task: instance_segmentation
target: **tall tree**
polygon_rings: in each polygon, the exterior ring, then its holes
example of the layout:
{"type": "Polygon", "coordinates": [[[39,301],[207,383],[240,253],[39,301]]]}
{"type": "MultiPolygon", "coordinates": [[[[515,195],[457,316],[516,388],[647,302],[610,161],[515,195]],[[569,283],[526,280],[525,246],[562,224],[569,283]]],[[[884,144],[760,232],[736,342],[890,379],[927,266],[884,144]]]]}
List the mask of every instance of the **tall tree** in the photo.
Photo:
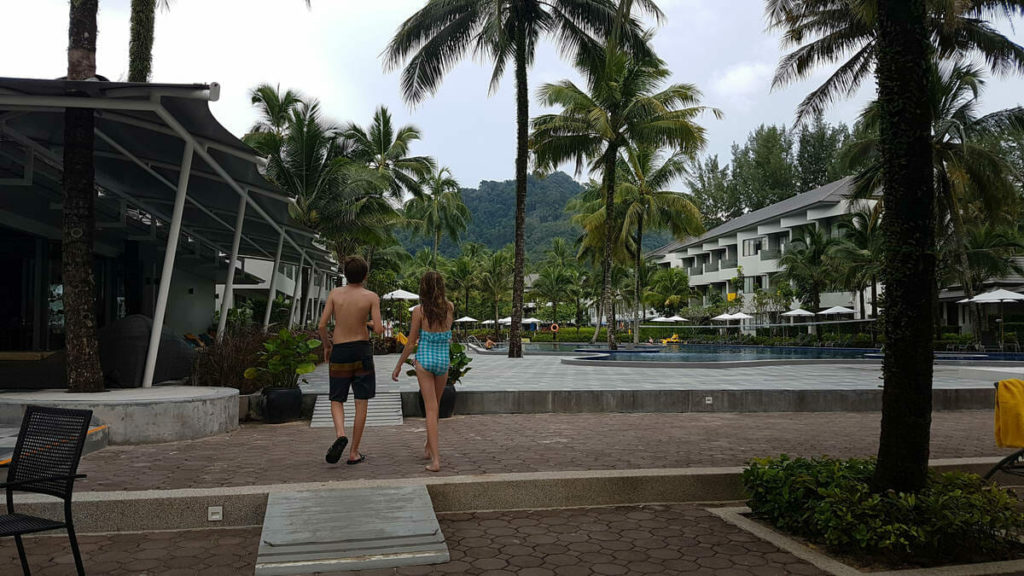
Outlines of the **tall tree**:
{"type": "Polygon", "coordinates": [[[743,213],[743,205],[741,199],[737,196],[735,187],[730,185],[729,165],[720,166],[717,154],[700,160],[693,160],[686,176],[685,180],[690,192],[692,201],[698,208],[705,228],[710,229],[718,226],[729,220],[739,216],[743,213]]]}
{"type": "MultiPolygon", "coordinates": [[[[446,279],[453,293],[464,296],[462,311],[456,315],[461,316],[469,315],[470,299],[470,292],[475,286],[478,279],[479,271],[479,263],[478,259],[463,254],[454,260],[446,273],[446,279]]],[[[455,300],[457,305],[458,300],[456,296],[455,300]]]]}
{"type": "Polygon", "coordinates": [[[935,197],[931,135],[931,110],[928,103],[932,53],[925,0],[878,0],[877,72],[879,119],[879,141],[885,214],[881,225],[885,239],[883,281],[886,291],[885,325],[886,347],[883,363],[884,391],[878,459],[873,482],[876,489],[912,492],[922,489],[927,482],[932,399],[933,331],[935,273],[935,197]]]}
{"type": "MultiPolygon", "coordinates": [[[[516,213],[515,226],[512,323],[508,357],[522,357],[521,330],[525,261],[525,215],[527,184],[529,110],[528,69],[534,59],[536,47],[542,36],[548,35],[554,38],[562,52],[571,55],[581,52],[594,51],[602,39],[610,35],[618,20],[616,7],[608,0],[429,0],[425,6],[402,24],[386,50],[385,65],[392,70],[407,61],[402,77],[402,89],[406,100],[415,103],[436,92],[444,76],[470,50],[494,62],[490,88],[494,91],[511,61],[515,70],[517,136],[515,170],[516,176],[516,213]]],[[[626,36],[631,38],[638,24],[630,18],[633,2],[660,19],[661,14],[652,0],[624,0],[621,7],[631,27],[626,36]]]]}
{"type": "MultiPolygon", "coordinates": [[[[559,304],[566,299],[568,292],[568,287],[570,279],[566,268],[556,263],[549,263],[540,268],[532,287],[533,293],[543,301],[549,302],[552,308],[552,322],[557,324],[560,320],[558,309],[559,304]]],[[[557,332],[554,337],[557,341],[557,332]]]]}
{"type": "Polygon", "coordinates": [[[699,235],[704,232],[699,211],[682,193],[667,189],[686,172],[689,155],[677,151],[666,156],[653,147],[631,145],[626,148],[618,169],[619,202],[624,206],[624,216],[619,237],[624,244],[632,246],[634,281],[633,293],[634,311],[633,344],[639,344],[639,334],[642,317],[640,308],[643,291],[643,240],[646,231],[667,229],[676,240],[699,235]]]}
{"type": "Polygon", "coordinates": [[[653,307],[663,314],[669,316],[677,314],[681,308],[685,307],[691,294],[687,272],[682,268],[663,268],[656,271],[652,278],[651,285],[646,297],[653,307]]]}
{"type": "Polygon", "coordinates": [[[436,263],[439,245],[443,234],[457,243],[460,235],[466,228],[471,216],[468,209],[462,200],[459,184],[454,178],[449,168],[443,167],[420,179],[419,183],[422,194],[409,200],[405,207],[406,216],[414,233],[428,237],[433,240],[432,253],[432,260],[436,263]]]}
{"type": "Polygon", "coordinates": [[[762,125],[752,131],[743,147],[733,143],[732,151],[731,184],[735,191],[731,193],[741,201],[745,210],[752,211],[777,203],[796,194],[798,174],[793,154],[793,140],[785,126],[762,125]]]}
{"type": "Polygon", "coordinates": [[[805,306],[812,311],[820,310],[820,298],[822,293],[833,287],[835,280],[835,275],[828,262],[828,256],[838,243],[838,239],[830,235],[819,225],[811,224],[802,228],[787,246],[779,261],[779,266],[783,269],[780,273],[780,279],[793,285],[796,295],[805,306]]]}
{"type": "MultiPolygon", "coordinates": [[[[771,86],[777,88],[807,77],[821,65],[839,64],[835,71],[803,100],[797,110],[798,123],[822,112],[835,100],[853,95],[872,74],[880,53],[879,18],[882,8],[880,0],[766,0],[766,14],[769,28],[783,31],[783,44],[796,48],[781,59],[771,86]]],[[[933,53],[940,58],[956,58],[967,54],[980,56],[995,73],[1024,72],[1024,49],[1001,33],[991,23],[991,19],[1024,14],[1024,4],[1016,0],[971,0],[952,2],[948,0],[924,0],[925,27],[933,53]]]]}
{"type": "Polygon", "coordinates": [[[386,107],[380,106],[375,112],[371,123],[367,130],[354,123],[350,123],[341,133],[351,147],[349,154],[352,159],[364,163],[385,178],[388,183],[387,193],[392,200],[403,202],[407,193],[417,197],[422,191],[421,180],[429,176],[435,169],[435,163],[433,159],[423,156],[408,156],[412,143],[420,139],[422,135],[417,127],[409,125],[400,127],[396,130],[390,113],[386,107]]]}
{"type": "MultiPolygon", "coordinates": [[[[95,199],[94,134],[95,118],[93,109],[66,108],[64,114],[63,180],[62,276],[67,358],[66,371],[69,390],[75,392],[99,392],[105,388],[98,354],[95,281],[93,274],[93,252],[95,221],[95,199]]],[[[98,0],[71,0],[70,8],[67,79],[73,81],[87,80],[96,76],[95,62],[98,0]]]]}
{"type": "MultiPolygon", "coordinates": [[[[701,93],[693,84],[675,84],[662,88],[670,73],[661,60],[655,57],[633,57],[610,44],[600,55],[592,55],[581,63],[588,78],[587,90],[568,80],[542,86],[540,96],[544,105],[561,107],[560,113],[542,115],[534,119],[534,149],[540,166],[551,167],[569,161],[576,161],[577,172],[582,171],[584,160],[588,161],[592,170],[601,173],[605,213],[614,216],[617,167],[620,151],[631,144],[674,148],[691,157],[706,145],[705,130],[695,120],[707,110],[720,117],[719,110],[700,105],[701,93]]],[[[615,325],[611,280],[615,238],[621,228],[615,226],[615,217],[605,218],[605,228],[603,258],[603,301],[610,328],[615,325]]],[[[609,349],[616,349],[614,330],[610,329],[608,335],[609,349]]]]}
{"type": "Polygon", "coordinates": [[[482,268],[479,275],[478,285],[485,297],[492,305],[494,329],[499,331],[499,307],[508,292],[513,273],[513,261],[507,249],[502,249],[489,255],[482,268]]]}
{"type": "Polygon", "coordinates": [[[819,187],[847,175],[842,162],[840,152],[849,140],[849,130],[845,124],[831,125],[826,122],[821,114],[817,114],[812,122],[803,124],[800,128],[797,143],[796,165],[798,178],[797,191],[802,193],[819,187]]]}
{"type": "Polygon", "coordinates": [[[867,317],[864,292],[870,286],[872,307],[876,313],[878,308],[877,291],[877,282],[882,270],[882,238],[880,227],[881,203],[874,206],[860,205],[850,214],[849,219],[838,223],[843,232],[836,245],[831,248],[828,255],[829,267],[838,273],[840,284],[859,296],[862,319],[867,317]]]}
{"type": "Polygon", "coordinates": [[[268,133],[278,139],[282,138],[289,121],[292,117],[291,111],[301,103],[303,98],[301,94],[290,89],[282,92],[279,85],[273,86],[263,82],[250,91],[250,100],[252,105],[258,109],[260,117],[250,129],[250,134],[268,133]]]}

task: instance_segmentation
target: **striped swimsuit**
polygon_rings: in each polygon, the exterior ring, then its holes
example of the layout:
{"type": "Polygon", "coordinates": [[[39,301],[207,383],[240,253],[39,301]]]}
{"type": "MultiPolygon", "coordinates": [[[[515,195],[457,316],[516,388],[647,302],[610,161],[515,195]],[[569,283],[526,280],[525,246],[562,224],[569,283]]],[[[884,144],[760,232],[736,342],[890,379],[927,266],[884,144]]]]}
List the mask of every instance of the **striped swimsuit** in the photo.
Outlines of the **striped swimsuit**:
{"type": "Polygon", "coordinates": [[[426,370],[435,375],[441,375],[448,371],[450,358],[450,351],[451,331],[439,332],[432,332],[421,330],[416,352],[416,362],[426,370]]]}

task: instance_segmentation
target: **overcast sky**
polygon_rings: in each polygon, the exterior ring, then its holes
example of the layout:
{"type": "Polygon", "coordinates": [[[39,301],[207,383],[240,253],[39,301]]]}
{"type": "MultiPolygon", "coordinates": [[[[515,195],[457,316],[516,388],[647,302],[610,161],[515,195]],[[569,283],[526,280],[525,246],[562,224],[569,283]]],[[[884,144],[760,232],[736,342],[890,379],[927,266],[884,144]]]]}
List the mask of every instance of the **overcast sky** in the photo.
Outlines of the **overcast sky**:
{"type": "MultiPolygon", "coordinates": [[[[413,152],[435,156],[441,164],[450,166],[462,185],[474,188],[481,179],[502,180],[514,177],[515,110],[513,77],[509,74],[496,93],[488,95],[489,66],[467,59],[448,76],[438,94],[412,109],[401,100],[398,72],[384,73],[379,56],[399,24],[423,5],[425,0],[314,0],[310,11],[302,0],[171,0],[170,10],[158,13],[153,68],[153,82],[220,82],[221,100],[210,105],[216,117],[230,130],[241,137],[255,118],[246,93],[260,82],[278,83],[319,99],[330,119],[367,124],[378,104],[389,107],[398,123],[414,123],[425,135],[413,152]]],[[[708,152],[729,160],[731,145],[761,123],[792,123],[796,103],[829,71],[819,71],[814,79],[771,92],[770,79],[781,52],[777,35],[765,32],[762,0],[658,0],[667,17],[654,39],[655,48],[673,72],[673,81],[694,83],[704,92],[706,104],[723,109],[725,119],[703,118],[709,137],[708,152]]],[[[68,0],[0,0],[5,30],[0,36],[0,76],[55,78],[66,74],[68,0]]],[[[127,79],[130,0],[100,0],[97,71],[112,80],[127,79]]],[[[531,96],[542,83],[577,77],[549,44],[545,42],[530,73],[531,96]]],[[[992,78],[983,101],[985,111],[1018,105],[1024,92],[1024,78],[992,78]]],[[[855,99],[838,103],[829,111],[828,120],[850,122],[874,92],[874,85],[865,87],[855,99]]],[[[1018,42],[1024,42],[1024,33],[1001,25],[1018,42]]],[[[534,103],[531,116],[542,110],[534,103]]]]}

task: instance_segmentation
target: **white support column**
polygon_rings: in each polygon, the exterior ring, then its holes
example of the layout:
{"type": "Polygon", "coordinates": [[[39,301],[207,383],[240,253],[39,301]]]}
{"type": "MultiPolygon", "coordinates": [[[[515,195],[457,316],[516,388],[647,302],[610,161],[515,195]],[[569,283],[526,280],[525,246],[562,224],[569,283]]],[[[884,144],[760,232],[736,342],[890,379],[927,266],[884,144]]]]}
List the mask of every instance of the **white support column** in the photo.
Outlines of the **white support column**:
{"type": "Polygon", "coordinates": [[[315,280],[317,271],[315,261],[311,264],[310,280],[310,284],[307,297],[303,300],[303,308],[301,318],[302,325],[304,326],[308,323],[310,318],[313,299],[316,297],[316,284],[315,280]]]}
{"type": "Polygon", "coordinates": [[[271,274],[270,284],[268,294],[268,300],[262,327],[264,332],[266,332],[270,322],[273,303],[276,297],[276,288],[278,273],[278,269],[280,264],[284,239],[284,235],[281,234],[279,240],[271,274]]]}
{"type": "Polygon", "coordinates": [[[228,312],[233,306],[233,290],[235,270],[237,263],[248,196],[247,192],[241,196],[238,207],[231,253],[229,260],[227,275],[221,306],[216,338],[218,343],[222,341],[226,327],[227,316],[228,312]]]}
{"type": "Polygon", "coordinates": [[[299,287],[300,287],[302,267],[305,257],[304,253],[300,257],[300,261],[297,267],[294,283],[292,298],[292,303],[289,315],[288,328],[290,329],[294,326],[295,320],[295,315],[300,294],[299,287]]]}
{"type": "Polygon", "coordinates": [[[167,246],[165,251],[156,304],[144,371],[142,386],[147,388],[152,386],[166,308],[180,233],[184,206],[186,197],[194,149],[192,141],[186,139],[179,176],[172,216],[168,232],[167,246]]]}

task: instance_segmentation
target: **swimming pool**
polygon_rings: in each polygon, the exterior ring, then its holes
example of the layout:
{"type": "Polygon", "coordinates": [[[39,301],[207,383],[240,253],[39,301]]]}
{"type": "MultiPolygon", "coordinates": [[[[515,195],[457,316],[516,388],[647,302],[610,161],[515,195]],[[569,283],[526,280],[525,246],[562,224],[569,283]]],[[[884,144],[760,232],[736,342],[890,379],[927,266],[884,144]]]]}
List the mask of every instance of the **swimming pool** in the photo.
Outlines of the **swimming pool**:
{"type": "MultiPolygon", "coordinates": [[[[595,351],[594,355],[578,357],[573,360],[615,363],[632,363],[670,365],[736,363],[784,362],[789,361],[799,362],[806,361],[814,362],[837,361],[881,361],[882,355],[878,349],[868,348],[767,347],[761,346],[695,345],[668,345],[661,353],[647,354],[638,354],[626,351],[595,351]]],[[[970,363],[1024,363],[1024,353],[948,353],[936,352],[936,362],[970,363]]]]}

